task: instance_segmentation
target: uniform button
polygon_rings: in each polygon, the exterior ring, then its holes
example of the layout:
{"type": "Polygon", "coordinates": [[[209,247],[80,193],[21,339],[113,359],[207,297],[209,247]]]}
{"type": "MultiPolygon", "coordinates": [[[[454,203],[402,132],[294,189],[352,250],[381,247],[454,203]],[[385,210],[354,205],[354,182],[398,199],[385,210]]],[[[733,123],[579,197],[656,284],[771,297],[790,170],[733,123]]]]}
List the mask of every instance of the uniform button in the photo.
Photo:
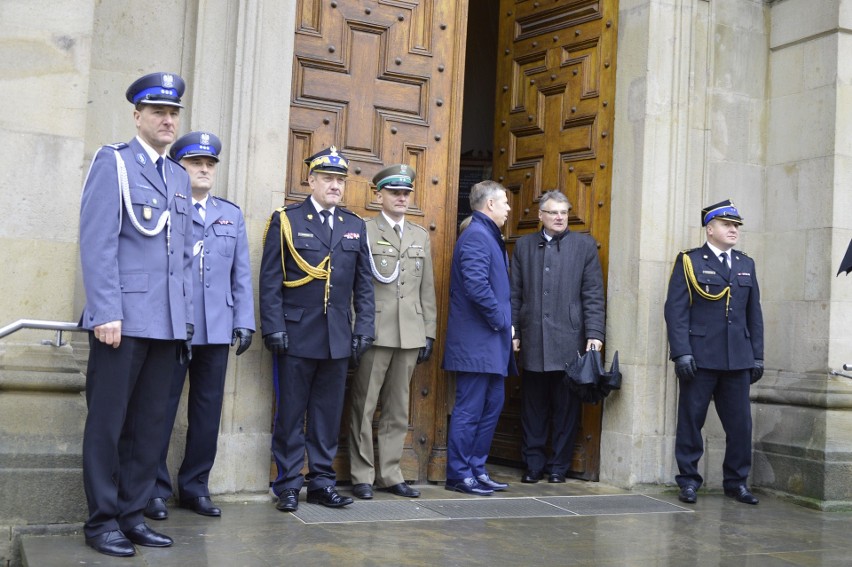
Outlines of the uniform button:
{"type": "Polygon", "coordinates": [[[546,290],[544,291],[544,295],[548,295],[549,292],[546,290]]]}
{"type": "Polygon", "coordinates": [[[207,283],[206,282],[205,287],[209,288],[211,286],[209,285],[211,284],[207,283]]]}
{"type": "Polygon", "coordinates": [[[210,251],[209,250],[205,250],[205,255],[210,254],[210,251]]]}
{"type": "Polygon", "coordinates": [[[549,267],[545,267],[545,272],[548,272],[550,268],[549,267]]]}
{"type": "Polygon", "coordinates": [[[170,276],[173,275],[173,271],[170,271],[169,275],[170,273],[170,276]]]}
{"type": "Polygon", "coordinates": [[[208,271],[210,271],[210,269],[211,269],[209,265],[206,267],[207,272],[208,271]]]}

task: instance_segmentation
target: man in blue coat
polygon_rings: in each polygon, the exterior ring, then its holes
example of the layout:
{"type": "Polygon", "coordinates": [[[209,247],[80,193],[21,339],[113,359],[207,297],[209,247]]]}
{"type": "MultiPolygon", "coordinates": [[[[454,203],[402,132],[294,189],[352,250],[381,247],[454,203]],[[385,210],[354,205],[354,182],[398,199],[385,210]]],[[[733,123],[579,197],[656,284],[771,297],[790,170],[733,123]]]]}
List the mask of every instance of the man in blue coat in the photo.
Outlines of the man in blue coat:
{"type": "Polygon", "coordinates": [[[142,516],[156,475],[161,436],[151,434],[163,429],[169,389],[163,378],[171,375],[179,357],[190,357],[188,342],[192,334],[192,228],[189,178],[183,168],[166,155],[166,147],[175,140],[185,83],[180,76],[168,73],[154,73],[140,78],[129,87],[125,96],[133,105],[137,136],[126,144],[104,146],[95,155],[83,187],[80,218],[80,253],[86,301],[80,324],[91,331],[86,387],[88,410],[83,439],[83,478],[90,514],[84,526],[86,543],[104,555],[134,556],[134,544],[155,547],[171,546],[172,539],[149,529],[142,516]]]}
{"type": "Polygon", "coordinates": [[[277,407],[271,448],[279,473],[271,487],[279,499],[276,508],[281,511],[296,511],[301,487],[307,481],[307,502],[339,508],[352,503],[352,499],[338,494],[335,488],[336,476],[332,464],[337,451],[348,364],[357,367],[361,356],[370,346],[374,337],[375,304],[365,223],[361,218],[339,205],[343,195],[349,162],[332,146],[306,159],[311,195],[301,203],[281,207],[273,213],[266,228],[259,280],[261,324],[265,345],[277,359],[277,407]],[[301,473],[307,450],[309,472],[305,478],[301,473]]]}
{"type": "Polygon", "coordinates": [[[707,240],[703,247],[682,252],[678,255],[670,279],[665,309],[670,353],[680,385],[675,454],[679,470],[676,480],[680,488],[679,499],[686,503],[696,503],[696,492],[703,482],[697,466],[704,450],[701,432],[712,397],[726,436],[726,449],[723,465],[723,486],[725,494],[747,504],[757,504],[758,500],[746,486],[752,459],[752,426],[749,395],[750,385],[763,376],[763,320],[754,261],[742,252],[734,249],[743,220],[731,201],[727,200],[702,209],[702,224],[705,228],[707,240]]]}
{"type": "Polygon", "coordinates": [[[508,486],[490,478],[485,465],[505,396],[504,376],[518,374],[512,349],[512,323],[508,257],[501,231],[510,210],[505,188],[497,182],[487,180],[474,185],[470,194],[472,219],[468,227],[461,233],[454,250],[451,270],[449,311],[443,369],[456,372],[456,398],[449,426],[446,489],[477,495],[489,495],[508,486]]]}
{"type": "Polygon", "coordinates": [[[238,206],[226,200],[211,195],[222,144],[214,133],[195,131],[181,137],[171,147],[170,156],[182,164],[190,176],[192,188],[194,308],[194,330],[191,363],[176,364],[172,379],[157,480],[145,510],[145,517],[157,520],[167,519],[168,513],[165,501],[172,495],[173,490],[166,462],[170,439],[186,376],[189,370],[188,419],[185,452],[178,474],[179,505],[202,515],[220,517],[221,511],[210,499],[208,478],[215,459],[224,392],[229,346],[240,342],[235,354],[240,355],[250,347],[255,324],[250,262],[244,218],[238,206]]]}

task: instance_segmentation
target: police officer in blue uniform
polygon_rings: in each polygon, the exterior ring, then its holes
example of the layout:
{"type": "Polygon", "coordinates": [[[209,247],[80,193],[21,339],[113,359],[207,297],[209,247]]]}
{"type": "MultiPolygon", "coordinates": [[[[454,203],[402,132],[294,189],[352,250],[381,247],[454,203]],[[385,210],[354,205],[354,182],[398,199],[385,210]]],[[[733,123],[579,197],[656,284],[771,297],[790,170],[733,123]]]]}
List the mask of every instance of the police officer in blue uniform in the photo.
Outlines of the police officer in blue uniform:
{"type": "Polygon", "coordinates": [[[135,554],[134,544],[155,547],[171,546],[173,539],[149,529],[142,515],[154,481],[161,447],[160,436],[151,432],[163,430],[169,390],[163,378],[172,375],[177,359],[191,356],[189,341],[192,335],[192,228],[190,179],[182,167],[166,155],[166,148],[176,138],[185,83],[180,76],[169,73],[152,73],[137,80],[128,89],[125,96],[133,105],[137,136],[128,143],[102,147],[94,157],[83,187],[80,218],[80,251],[86,302],[80,324],[91,331],[86,387],[88,410],[83,439],[83,477],[89,512],[84,528],[86,543],[103,554],[128,557],[135,554]]]}
{"type": "Polygon", "coordinates": [[[181,137],[171,147],[170,156],[184,166],[190,176],[192,188],[193,220],[194,335],[192,341],[192,362],[175,366],[165,426],[157,480],[145,511],[145,517],[157,520],[168,518],[166,502],[173,492],[166,460],[172,430],[188,368],[190,383],[188,402],[188,425],[185,452],[178,474],[179,505],[204,516],[221,516],[221,511],[210,499],[208,478],[215,459],[225,383],[229,346],[240,342],[235,354],[240,355],[251,345],[255,324],[250,261],[244,218],[238,206],[224,199],[211,195],[222,147],[219,138],[211,132],[195,131],[181,137]]]}
{"type": "Polygon", "coordinates": [[[348,363],[357,368],[361,356],[370,346],[374,337],[374,294],[365,224],[361,218],[339,205],[348,171],[348,161],[332,146],[306,159],[311,196],[301,203],[280,208],[273,213],[266,227],[259,279],[260,314],[264,343],[277,359],[277,407],[271,448],[279,473],[271,487],[279,499],[276,508],[282,511],[296,511],[300,488],[307,481],[307,501],[330,507],[341,507],[352,503],[352,499],[338,494],[335,488],[335,472],[331,464],[337,451],[348,363]],[[305,478],[301,473],[307,449],[309,473],[305,478]]]}
{"type": "Polygon", "coordinates": [[[704,449],[701,433],[711,397],[726,434],[726,450],[723,465],[723,485],[725,494],[743,503],[756,505],[758,501],[746,484],[752,461],[751,426],[749,387],[763,376],[763,320],[754,261],[742,252],[734,249],[743,220],[733,203],[727,200],[702,209],[702,224],[705,228],[707,240],[701,248],[681,252],[677,258],[670,278],[665,313],[671,355],[680,387],[675,454],[679,470],[676,480],[680,488],[679,499],[687,503],[696,503],[696,492],[704,481],[697,468],[704,449]]]}

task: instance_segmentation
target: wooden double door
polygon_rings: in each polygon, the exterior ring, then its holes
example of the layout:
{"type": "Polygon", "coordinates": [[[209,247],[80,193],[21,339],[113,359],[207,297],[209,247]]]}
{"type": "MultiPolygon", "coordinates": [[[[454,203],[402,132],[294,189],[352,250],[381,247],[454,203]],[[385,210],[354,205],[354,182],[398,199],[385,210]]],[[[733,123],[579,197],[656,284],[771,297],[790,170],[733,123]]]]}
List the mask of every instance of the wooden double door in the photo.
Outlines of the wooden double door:
{"type": "MultiPolygon", "coordinates": [[[[402,462],[406,479],[437,482],[445,479],[447,416],[452,401],[451,378],[441,370],[451,257],[457,231],[458,184],[464,106],[478,101],[463,99],[467,42],[477,42],[477,25],[497,27],[488,31],[499,34],[493,62],[497,70],[496,85],[484,85],[487,96],[496,96],[493,129],[493,177],[508,189],[513,213],[503,230],[509,246],[522,235],[537,230],[538,199],[543,192],[558,187],[572,201],[571,229],[590,232],[600,244],[601,260],[606,275],[609,223],[617,0],[501,0],[498,21],[482,19],[477,3],[464,0],[297,0],[286,201],[302,201],[309,193],[303,159],[332,143],[350,160],[350,175],[345,186],[344,206],[365,217],[374,216],[380,210],[369,180],[388,163],[409,163],[417,172],[416,186],[407,217],[428,229],[431,238],[439,316],[435,353],[428,363],[418,366],[411,384],[410,423],[402,462]]],[[[507,401],[492,450],[495,457],[516,461],[520,459],[519,378],[507,379],[507,401]]],[[[574,466],[575,475],[597,478],[600,431],[600,407],[585,406],[574,466]]],[[[340,479],[349,478],[347,430],[344,416],[336,468],[340,479]]]]}

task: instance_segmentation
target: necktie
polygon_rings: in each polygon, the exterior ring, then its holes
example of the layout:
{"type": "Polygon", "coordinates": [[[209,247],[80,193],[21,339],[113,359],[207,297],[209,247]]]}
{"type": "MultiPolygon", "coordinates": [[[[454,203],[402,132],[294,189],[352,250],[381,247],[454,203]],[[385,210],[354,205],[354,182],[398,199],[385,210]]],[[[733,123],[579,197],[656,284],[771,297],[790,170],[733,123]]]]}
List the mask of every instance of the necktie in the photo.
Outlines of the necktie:
{"type": "Polygon", "coordinates": [[[728,256],[727,252],[723,252],[719,255],[723,268],[723,272],[726,276],[730,274],[730,269],[728,263],[728,256]]]}
{"type": "Polygon", "coordinates": [[[402,230],[400,225],[399,224],[395,224],[393,227],[393,229],[397,236],[400,240],[401,242],[401,234],[402,230]]]}
{"type": "Polygon", "coordinates": [[[323,220],[323,224],[325,225],[329,241],[331,240],[332,233],[332,229],[330,221],[331,212],[327,210],[321,210],[320,214],[323,220]]]}
{"type": "Polygon", "coordinates": [[[194,206],[203,220],[207,219],[206,218],[206,212],[204,208],[201,204],[200,202],[196,202],[194,206]]]}
{"type": "Polygon", "coordinates": [[[164,161],[162,157],[159,157],[156,162],[156,166],[157,170],[161,177],[164,183],[166,185],[166,181],[164,169],[164,161]]]}

